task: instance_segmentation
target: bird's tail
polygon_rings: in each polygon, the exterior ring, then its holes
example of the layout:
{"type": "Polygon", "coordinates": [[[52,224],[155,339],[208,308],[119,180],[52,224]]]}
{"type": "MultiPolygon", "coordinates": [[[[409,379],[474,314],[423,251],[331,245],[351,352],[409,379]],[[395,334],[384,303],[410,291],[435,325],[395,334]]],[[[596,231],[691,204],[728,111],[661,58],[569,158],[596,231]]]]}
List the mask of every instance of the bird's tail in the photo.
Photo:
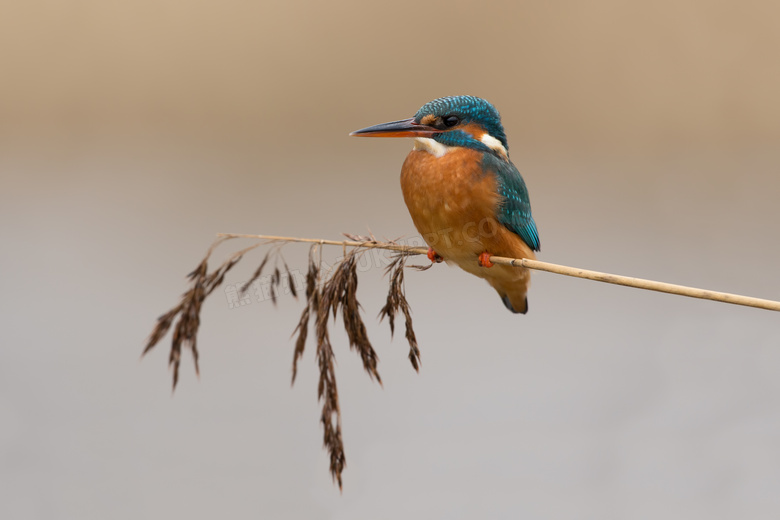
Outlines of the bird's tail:
{"type": "Polygon", "coordinates": [[[507,293],[503,294],[499,293],[503,302],[507,309],[514,313],[526,314],[528,310],[528,302],[525,288],[521,291],[516,291],[513,293],[507,293]]]}
{"type": "Polygon", "coordinates": [[[487,270],[491,276],[486,278],[488,282],[498,293],[507,309],[514,313],[521,314],[526,314],[528,310],[527,294],[530,283],[530,273],[526,268],[497,265],[487,270]]]}

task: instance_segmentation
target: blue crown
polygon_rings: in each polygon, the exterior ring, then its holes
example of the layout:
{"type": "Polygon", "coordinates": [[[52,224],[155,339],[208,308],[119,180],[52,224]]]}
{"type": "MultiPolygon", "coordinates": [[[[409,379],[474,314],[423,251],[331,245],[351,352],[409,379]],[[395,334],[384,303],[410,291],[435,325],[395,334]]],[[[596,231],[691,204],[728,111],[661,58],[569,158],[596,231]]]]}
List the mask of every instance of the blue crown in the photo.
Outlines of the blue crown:
{"type": "MultiPolygon", "coordinates": [[[[463,95],[439,98],[429,102],[422,106],[415,115],[415,121],[419,123],[425,116],[430,115],[437,117],[457,116],[463,123],[471,123],[479,125],[491,136],[499,140],[507,151],[508,145],[503,127],[501,122],[499,113],[492,104],[481,98],[463,95]]],[[[468,146],[469,139],[461,132],[452,132],[450,136],[445,133],[439,134],[434,138],[438,141],[455,146],[468,146]]]]}

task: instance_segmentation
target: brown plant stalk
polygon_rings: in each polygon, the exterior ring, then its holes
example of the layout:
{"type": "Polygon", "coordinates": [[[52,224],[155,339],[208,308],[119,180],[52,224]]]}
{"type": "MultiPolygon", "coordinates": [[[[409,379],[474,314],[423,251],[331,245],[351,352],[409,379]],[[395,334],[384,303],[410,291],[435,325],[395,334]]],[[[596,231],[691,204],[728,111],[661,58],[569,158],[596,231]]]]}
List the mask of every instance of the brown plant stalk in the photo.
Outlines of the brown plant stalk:
{"type": "MultiPolygon", "coordinates": [[[[523,258],[511,258],[491,256],[490,261],[495,264],[507,265],[515,267],[521,267],[590,280],[671,294],[775,311],[780,311],[780,301],[770,300],[668,283],[589,270],[523,258]]],[[[410,255],[427,254],[427,248],[403,246],[399,244],[370,241],[339,241],[266,235],[239,234],[219,233],[218,237],[235,238],[252,238],[270,241],[314,243],[350,247],[376,248],[402,252],[410,255]]]]}
{"type": "MultiPolygon", "coordinates": [[[[329,325],[340,315],[350,346],[360,357],[367,373],[381,385],[381,378],[377,369],[378,357],[369,339],[357,296],[358,280],[358,259],[368,248],[358,246],[345,249],[345,256],[326,272],[323,268],[320,245],[315,244],[310,248],[306,281],[306,303],[294,333],[296,337],[292,365],[292,382],[296,379],[298,364],[304,353],[310,325],[312,321],[316,346],[315,358],[319,369],[318,399],[322,404],[320,420],[323,428],[323,443],[330,456],[330,472],[340,489],[346,463],[341,424],[341,415],[336,378],[334,349],[330,339],[329,325]]],[[[293,275],[281,254],[282,240],[263,241],[234,253],[214,270],[209,273],[209,260],[217,246],[231,237],[220,237],[209,249],[194,271],[188,275],[190,287],[183,295],[179,303],[160,317],[147,342],[143,354],[148,352],[173,328],[169,363],[173,370],[173,389],[177,386],[182,347],[189,348],[194,358],[196,371],[199,374],[197,340],[203,301],[224,281],[225,274],[241,260],[247,252],[265,244],[275,244],[265,255],[249,280],[240,287],[242,296],[262,274],[270,261],[274,265],[270,280],[270,297],[275,305],[282,280],[287,280],[291,294],[297,298],[293,275]]],[[[386,270],[391,279],[387,303],[380,313],[381,317],[388,317],[392,334],[395,314],[400,311],[406,319],[406,337],[410,347],[409,358],[415,370],[419,369],[419,350],[411,319],[411,310],[405,297],[403,282],[403,271],[408,253],[401,251],[386,270]]],[[[351,237],[370,242],[373,238],[351,237]]]]}

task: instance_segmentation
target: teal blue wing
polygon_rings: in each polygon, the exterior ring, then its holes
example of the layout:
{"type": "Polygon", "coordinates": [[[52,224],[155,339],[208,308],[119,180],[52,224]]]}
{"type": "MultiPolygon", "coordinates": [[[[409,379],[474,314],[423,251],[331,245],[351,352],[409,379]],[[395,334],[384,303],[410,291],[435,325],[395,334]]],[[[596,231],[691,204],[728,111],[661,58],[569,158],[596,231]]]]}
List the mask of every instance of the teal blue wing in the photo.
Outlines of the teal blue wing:
{"type": "Polygon", "coordinates": [[[513,164],[490,153],[485,153],[483,161],[483,166],[486,171],[491,171],[496,174],[498,182],[498,191],[502,198],[497,217],[500,223],[519,236],[534,251],[540,251],[540,241],[536,225],[532,215],[529,194],[522,176],[513,164]]]}

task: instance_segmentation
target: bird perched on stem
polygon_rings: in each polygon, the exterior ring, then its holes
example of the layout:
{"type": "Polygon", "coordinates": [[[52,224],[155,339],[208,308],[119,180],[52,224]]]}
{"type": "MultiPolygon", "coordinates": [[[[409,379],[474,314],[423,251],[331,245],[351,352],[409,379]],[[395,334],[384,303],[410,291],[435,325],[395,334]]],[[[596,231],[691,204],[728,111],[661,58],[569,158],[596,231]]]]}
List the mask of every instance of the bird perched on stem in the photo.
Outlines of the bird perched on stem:
{"type": "Polygon", "coordinates": [[[401,184],[404,198],[415,226],[429,246],[428,257],[434,262],[445,261],[456,264],[466,271],[484,279],[497,291],[506,307],[512,312],[525,314],[528,309],[527,296],[530,274],[526,268],[492,264],[490,256],[535,259],[534,251],[539,251],[540,243],[536,225],[532,216],[529,196],[524,180],[509,158],[507,141],[498,111],[486,100],[471,96],[455,96],[436,99],[423,105],[413,118],[380,124],[352,132],[352,136],[385,137],[413,137],[415,142],[401,169],[401,184]]]}

